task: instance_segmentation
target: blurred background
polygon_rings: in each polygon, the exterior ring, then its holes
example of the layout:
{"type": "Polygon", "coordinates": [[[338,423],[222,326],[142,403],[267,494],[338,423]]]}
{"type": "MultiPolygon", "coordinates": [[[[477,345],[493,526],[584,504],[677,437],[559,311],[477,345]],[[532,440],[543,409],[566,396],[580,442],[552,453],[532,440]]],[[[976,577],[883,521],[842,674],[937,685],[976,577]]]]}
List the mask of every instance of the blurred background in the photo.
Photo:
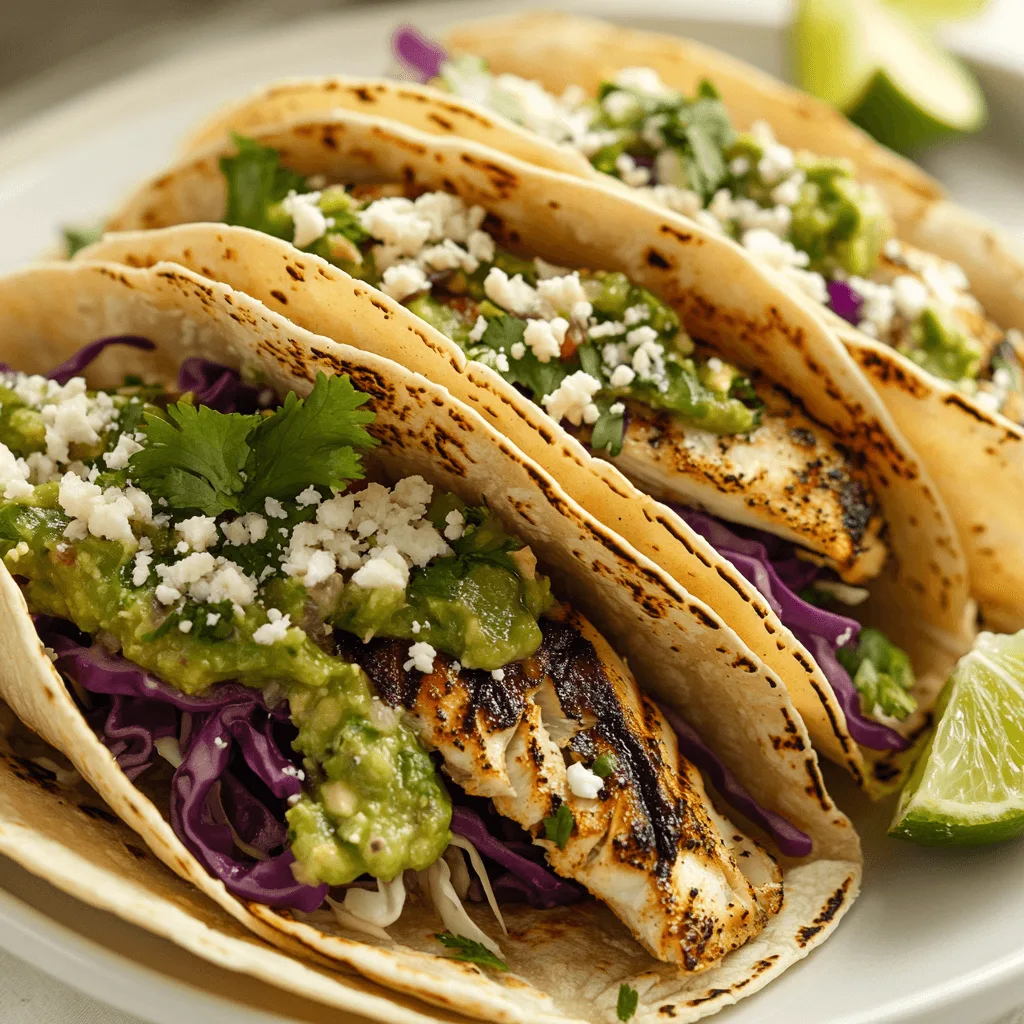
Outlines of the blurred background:
{"type": "MultiPolygon", "coordinates": [[[[32,2],[0,1],[0,131],[24,117],[103,82],[178,53],[184,54],[308,17],[354,7],[379,11],[382,20],[390,18],[389,9],[400,6],[392,0],[85,0],[36,0],[32,2]]],[[[1024,0],[912,0],[895,0],[911,8],[962,13],[964,9],[981,9],[981,13],[969,20],[939,24],[939,37],[970,54],[984,52],[986,59],[1024,67],[1024,0]]],[[[668,0],[655,5],[672,15],[747,20],[752,16],[774,24],[788,17],[797,0],[668,0]]],[[[523,3],[477,0],[464,4],[464,16],[480,16],[491,10],[546,6],[539,0],[523,3]]],[[[547,6],[586,7],[574,2],[552,2],[547,6]]],[[[630,4],[623,4],[622,15],[628,17],[630,4]]]]}

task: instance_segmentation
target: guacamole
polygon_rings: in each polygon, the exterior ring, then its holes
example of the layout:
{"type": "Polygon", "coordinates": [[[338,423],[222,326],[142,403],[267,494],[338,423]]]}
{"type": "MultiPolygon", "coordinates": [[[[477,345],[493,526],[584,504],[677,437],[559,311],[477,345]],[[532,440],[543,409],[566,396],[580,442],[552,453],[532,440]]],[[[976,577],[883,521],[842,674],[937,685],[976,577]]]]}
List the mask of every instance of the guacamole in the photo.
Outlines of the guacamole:
{"type": "Polygon", "coordinates": [[[360,454],[375,443],[363,427],[372,417],[346,378],[319,378],[310,396],[263,415],[224,414],[153,392],[87,392],[79,379],[64,386],[10,372],[0,377],[0,557],[20,583],[32,612],[67,619],[108,648],[190,695],[228,679],[285,698],[297,735],[292,746],[304,757],[305,791],[286,813],[299,882],[342,885],[366,873],[387,881],[407,868],[423,869],[438,858],[449,842],[450,801],[433,764],[402,712],[381,703],[363,670],[339,655],[333,631],[411,639],[409,667],[430,672],[436,651],[444,651],[471,667],[493,670],[531,655],[542,642],[538,619],[552,604],[547,580],[532,571],[522,543],[508,534],[486,507],[471,507],[415,477],[349,488],[363,473],[360,454]]]}

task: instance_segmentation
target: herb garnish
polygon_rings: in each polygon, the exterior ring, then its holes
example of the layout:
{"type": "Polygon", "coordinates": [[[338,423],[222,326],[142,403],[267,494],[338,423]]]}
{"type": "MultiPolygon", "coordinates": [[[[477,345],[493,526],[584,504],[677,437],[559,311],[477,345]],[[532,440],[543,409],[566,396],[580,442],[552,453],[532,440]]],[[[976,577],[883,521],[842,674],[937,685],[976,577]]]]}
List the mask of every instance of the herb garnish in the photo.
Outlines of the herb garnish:
{"type": "Polygon", "coordinates": [[[623,1022],[627,1022],[633,1017],[636,1012],[638,1004],[638,992],[629,985],[624,983],[620,987],[618,995],[616,1011],[618,1019],[623,1022]]]}
{"type": "Polygon", "coordinates": [[[320,373],[309,396],[303,400],[290,393],[284,404],[270,416],[227,414],[181,402],[167,407],[167,419],[151,414],[146,417],[146,446],[130,458],[130,477],[151,496],[164,499],[170,508],[197,511],[207,515],[261,510],[267,497],[287,502],[308,486],[343,489],[347,481],[363,477],[358,450],[378,444],[362,427],[374,419],[373,412],[358,409],[369,397],[356,391],[348,376],[327,376],[320,373]]]}
{"type": "Polygon", "coordinates": [[[67,258],[70,259],[83,249],[97,242],[102,238],[103,232],[102,224],[93,226],[79,227],[72,226],[66,227],[63,230],[67,258]]]}
{"type": "Polygon", "coordinates": [[[226,182],[227,201],[224,221],[229,224],[244,226],[290,240],[292,230],[291,218],[272,219],[268,214],[271,206],[285,198],[290,191],[305,192],[305,177],[281,166],[278,151],[237,133],[232,133],[232,139],[237,149],[236,155],[221,157],[220,166],[226,182]]]}
{"type": "Polygon", "coordinates": [[[500,971],[508,971],[510,967],[506,963],[480,942],[447,931],[434,935],[445,947],[452,951],[451,958],[469,962],[500,971]]]}
{"type": "Polygon", "coordinates": [[[615,754],[611,753],[604,753],[595,760],[591,770],[599,777],[603,779],[608,777],[616,771],[618,767],[618,760],[615,754]]]}
{"type": "Polygon", "coordinates": [[[555,843],[559,849],[564,849],[573,829],[575,822],[573,814],[567,804],[561,803],[554,815],[542,819],[545,830],[545,838],[555,843]]]}

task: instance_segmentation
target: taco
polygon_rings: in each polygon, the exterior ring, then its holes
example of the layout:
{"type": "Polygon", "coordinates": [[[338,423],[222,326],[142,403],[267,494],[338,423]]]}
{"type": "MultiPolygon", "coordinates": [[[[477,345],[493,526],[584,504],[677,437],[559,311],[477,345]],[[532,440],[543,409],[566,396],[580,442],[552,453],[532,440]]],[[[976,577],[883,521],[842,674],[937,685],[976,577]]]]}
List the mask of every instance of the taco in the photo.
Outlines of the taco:
{"type": "Polygon", "coordinates": [[[729,241],[605,186],[540,169],[462,140],[443,139],[356,113],[339,113],[269,129],[187,160],[141,189],[109,223],[116,230],[226,219],[254,230],[205,227],[110,237],[89,253],[143,265],[166,257],[246,291],[311,330],[347,339],[425,373],[468,402],[565,484],[568,492],[728,620],[758,655],[785,680],[819,750],[843,764],[874,794],[898,784],[952,662],[970,643],[972,610],[959,540],[929,479],[848,356],[813,312],[784,294],[729,241]]]}
{"type": "Polygon", "coordinates": [[[438,385],[385,359],[306,332],[242,294],[168,263],[138,271],[107,263],[39,266],[0,281],[0,328],[10,369],[2,376],[3,478],[0,591],[0,695],[31,728],[53,744],[169,867],[262,937],[433,1005],[489,1021],[612,1021],[623,998],[639,1020],[698,1017],[755,990],[829,934],[858,888],[858,837],[827,795],[804,729],[782,686],[716,614],[575,503],[548,474],[438,385]]]}
{"type": "Polygon", "coordinates": [[[635,193],[731,237],[793,288],[820,306],[929,469],[964,539],[975,592],[988,626],[1011,631],[1024,627],[1024,522],[1018,514],[1024,495],[1024,265],[992,226],[945,200],[940,186],[918,168],[882,147],[831,108],[726,55],[689,41],[562,14],[535,13],[457,26],[447,36],[451,54],[407,28],[396,33],[396,55],[407,69],[451,94],[443,98],[413,85],[331,79],[284,81],[213,116],[191,136],[190,146],[210,145],[232,128],[242,131],[337,107],[392,117],[428,132],[463,135],[547,167],[621,182],[635,193]]]}

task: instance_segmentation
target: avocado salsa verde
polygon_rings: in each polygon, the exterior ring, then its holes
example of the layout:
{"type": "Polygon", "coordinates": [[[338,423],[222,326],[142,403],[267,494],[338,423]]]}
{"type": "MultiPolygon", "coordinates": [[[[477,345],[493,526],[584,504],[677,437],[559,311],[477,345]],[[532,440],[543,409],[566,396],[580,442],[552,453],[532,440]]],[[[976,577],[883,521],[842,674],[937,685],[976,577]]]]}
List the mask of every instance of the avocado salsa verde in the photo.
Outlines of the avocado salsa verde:
{"type": "MultiPolygon", "coordinates": [[[[483,59],[463,54],[436,65],[412,68],[420,77],[452,93],[481,104],[552,141],[576,148],[597,169],[642,192],[647,198],[732,237],[758,259],[772,266],[808,295],[871,336],[892,345],[931,374],[951,382],[989,409],[1024,423],[1024,339],[1017,330],[1003,330],[987,319],[960,267],[893,239],[891,219],[873,188],[858,181],[849,162],[795,151],[777,141],[769,124],[757,121],[749,132],[736,132],[712,82],[703,82],[691,98],[669,87],[652,68],[626,67],[600,85],[594,98],[571,86],[559,97],[514,74],[492,74],[483,59]]],[[[401,61],[405,49],[396,37],[395,51],[401,61]]]]}
{"type": "Polygon", "coordinates": [[[304,795],[287,810],[297,877],[307,884],[343,885],[365,873],[388,881],[407,868],[423,869],[437,859],[449,843],[450,801],[429,757],[404,717],[381,705],[362,669],[333,654],[332,631],[409,639],[409,665],[428,672],[437,651],[445,651],[468,667],[493,670],[531,655],[542,641],[538,618],[553,605],[547,580],[532,571],[524,544],[509,536],[484,507],[467,507],[453,495],[438,494],[420,477],[348,488],[364,476],[360,455],[376,443],[363,427],[373,416],[358,407],[365,401],[344,377],[319,377],[309,397],[252,414],[223,414],[154,388],[129,386],[113,393],[87,390],[81,377],[62,383],[15,373],[0,375],[0,483],[0,551],[9,570],[20,579],[32,612],[66,620],[187,695],[228,680],[274,692],[287,701],[308,780],[304,795]]]}

